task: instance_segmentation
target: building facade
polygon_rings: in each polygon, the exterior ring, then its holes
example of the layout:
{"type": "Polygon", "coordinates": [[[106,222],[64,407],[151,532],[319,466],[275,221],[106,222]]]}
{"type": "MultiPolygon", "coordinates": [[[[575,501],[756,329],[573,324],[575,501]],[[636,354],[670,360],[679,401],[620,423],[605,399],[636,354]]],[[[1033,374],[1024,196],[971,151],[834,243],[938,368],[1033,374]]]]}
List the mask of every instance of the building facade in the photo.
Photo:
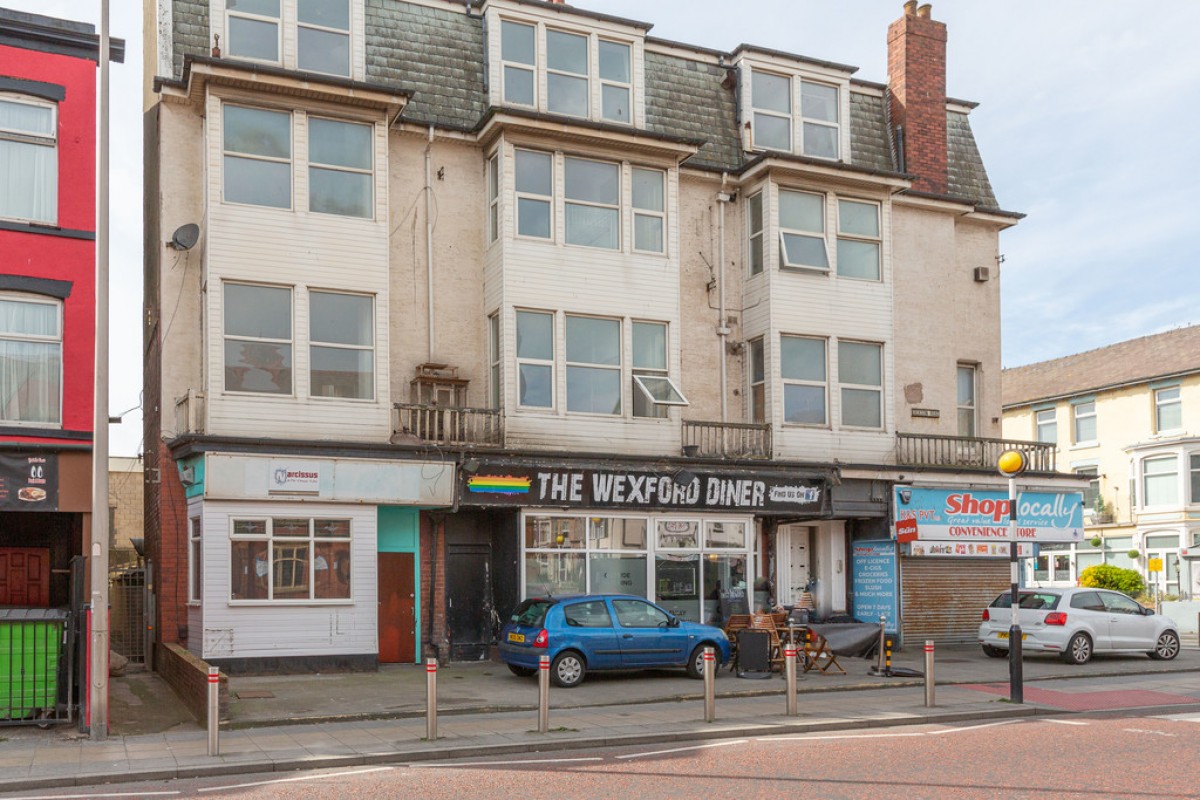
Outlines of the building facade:
{"type": "MultiPolygon", "coordinates": [[[[728,52],[652,38],[649,24],[537,0],[329,0],[317,3],[160,0],[148,50],[158,57],[147,112],[147,445],[146,468],[162,477],[147,499],[147,552],[158,574],[159,635],[229,669],[324,661],[346,664],[487,657],[500,621],[523,596],[621,590],[650,597],[684,619],[719,621],[722,598],[741,593],[748,605],[791,605],[809,592],[823,617],[875,616],[879,594],[895,628],[914,636],[973,637],[978,610],[1009,577],[995,544],[941,559],[893,543],[896,485],[1002,490],[993,466],[1000,450],[998,238],[1020,217],[997,204],[968,125],[974,104],[945,97],[945,27],[912,2],[888,31],[889,83],[859,81],[853,67],[750,46],[728,52]],[[887,582],[855,573],[855,547],[869,542],[885,551],[887,582]]],[[[1063,487],[1044,446],[1027,442],[1043,487],[1063,487]]]]}
{"type": "MultiPolygon", "coordinates": [[[[69,608],[71,569],[82,570],[90,539],[95,341],[95,227],[96,75],[100,43],[92,25],[0,8],[0,606],[69,608]]],[[[116,62],[123,58],[123,43],[113,39],[111,55],[116,62]]]]}
{"type": "Polygon", "coordinates": [[[1004,425],[1006,436],[1030,436],[1056,447],[1059,467],[1086,478],[1085,515],[1087,535],[1083,542],[1042,553],[1027,578],[1053,585],[1074,585],[1084,568],[1106,562],[1142,572],[1149,590],[1161,596],[1190,598],[1200,595],[1200,552],[1200,326],[1191,326],[1057,359],[1004,370],[1004,425]]]}

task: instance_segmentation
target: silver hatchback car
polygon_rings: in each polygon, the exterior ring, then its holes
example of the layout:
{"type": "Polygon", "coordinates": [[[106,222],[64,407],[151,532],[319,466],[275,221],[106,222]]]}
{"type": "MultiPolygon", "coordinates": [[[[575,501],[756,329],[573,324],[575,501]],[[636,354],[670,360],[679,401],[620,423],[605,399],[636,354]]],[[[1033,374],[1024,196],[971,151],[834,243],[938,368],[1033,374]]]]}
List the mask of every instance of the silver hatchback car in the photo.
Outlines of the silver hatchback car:
{"type": "MultiPolygon", "coordinates": [[[[1109,590],[1080,587],[1020,590],[1019,595],[1019,615],[1023,652],[1046,652],[1059,654],[1065,663],[1084,664],[1095,654],[1142,652],[1157,660],[1170,660],[1178,655],[1180,644],[1177,625],[1169,618],[1139,604],[1124,594],[1109,590]]],[[[1006,657],[1009,647],[1009,630],[1012,618],[1010,592],[1003,592],[983,612],[977,638],[985,654],[997,658],[1006,657]]]]}

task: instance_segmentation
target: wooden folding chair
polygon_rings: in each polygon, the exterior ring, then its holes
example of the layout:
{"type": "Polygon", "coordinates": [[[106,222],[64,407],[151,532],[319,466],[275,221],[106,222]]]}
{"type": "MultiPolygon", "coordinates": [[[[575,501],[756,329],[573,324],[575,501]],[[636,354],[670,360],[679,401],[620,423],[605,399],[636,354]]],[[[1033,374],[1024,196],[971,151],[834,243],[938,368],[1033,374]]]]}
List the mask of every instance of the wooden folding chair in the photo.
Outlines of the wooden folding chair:
{"type": "Polygon", "coordinates": [[[775,624],[774,615],[767,613],[757,613],[751,615],[751,629],[767,631],[770,638],[770,661],[773,669],[777,666],[782,668],[783,662],[783,652],[778,629],[775,624]]]}
{"type": "Polygon", "coordinates": [[[808,627],[805,631],[803,638],[804,666],[802,671],[806,673],[815,668],[824,673],[833,668],[842,674],[846,674],[844,668],[838,663],[836,654],[831,650],[825,637],[808,627]]]}

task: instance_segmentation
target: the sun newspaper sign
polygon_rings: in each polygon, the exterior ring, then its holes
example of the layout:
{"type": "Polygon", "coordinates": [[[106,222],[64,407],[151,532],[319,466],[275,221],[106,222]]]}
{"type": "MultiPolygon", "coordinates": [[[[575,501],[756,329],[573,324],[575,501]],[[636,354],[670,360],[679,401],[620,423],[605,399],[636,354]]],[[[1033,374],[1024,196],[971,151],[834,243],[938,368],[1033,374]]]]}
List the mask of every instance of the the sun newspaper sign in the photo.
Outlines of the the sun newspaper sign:
{"type": "MultiPolygon", "coordinates": [[[[1011,542],[1010,521],[1010,502],[1007,492],[897,486],[894,490],[894,520],[897,532],[910,542],[954,542],[974,545],[1011,542]]],[[[1019,492],[1016,501],[1016,540],[1020,543],[1080,542],[1084,537],[1083,518],[1083,498],[1081,492],[1019,492]]],[[[939,554],[973,555],[986,554],[977,547],[966,547],[939,554]]],[[[1009,552],[1005,548],[996,548],[996,555],[1009,552]]],[[[986,555],[994,554],[989,546],[986,555]]]]}

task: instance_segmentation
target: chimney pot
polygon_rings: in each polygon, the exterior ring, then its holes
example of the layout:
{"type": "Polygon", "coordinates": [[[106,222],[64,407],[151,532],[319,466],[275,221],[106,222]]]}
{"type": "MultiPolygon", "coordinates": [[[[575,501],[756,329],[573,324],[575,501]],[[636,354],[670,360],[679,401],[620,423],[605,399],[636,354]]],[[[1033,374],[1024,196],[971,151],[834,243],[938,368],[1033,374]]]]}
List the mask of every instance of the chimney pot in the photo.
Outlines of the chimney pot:
{"type": "Polygon", "coordinates": [[[932,8],[931,4],[927,3],[920,6],[917,10],[917,16],[922,18],[929,19],[931,18],[931,12],[932,8]]]}
{"type": "Polygon", "coordinates": [[[918,4],[917,0],[908,0],[904,5],[904,12],[906,16],[915,16],[918,4]]]}

